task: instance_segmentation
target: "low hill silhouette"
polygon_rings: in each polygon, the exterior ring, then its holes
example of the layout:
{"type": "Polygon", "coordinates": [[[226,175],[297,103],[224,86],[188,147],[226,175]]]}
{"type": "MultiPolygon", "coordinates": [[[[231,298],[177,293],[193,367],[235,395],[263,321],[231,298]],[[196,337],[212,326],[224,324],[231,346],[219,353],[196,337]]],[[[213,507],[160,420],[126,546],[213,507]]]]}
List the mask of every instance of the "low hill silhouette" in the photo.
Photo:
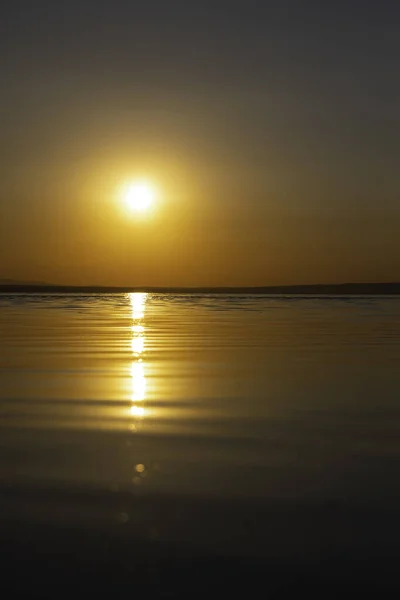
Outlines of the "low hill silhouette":
{"type": "Polygon", "coordinates": [[[400,282],[372,283],[354,283],[301,285],[243,287],[154,287],[146,286],[142,287],[128,286],[119,287],[103,286],[86,286],[54,285],[32,282],[28,283],[5,280],[0,280],[0,293],[4,294],[17,293],[55,293],[59,294],[68,293],[82,293],[86,294],[97,293],[121,293],[136,292],[194,294],[202,293],[213,294],[267,294],[290,295],[400,295],[400,282]]]}

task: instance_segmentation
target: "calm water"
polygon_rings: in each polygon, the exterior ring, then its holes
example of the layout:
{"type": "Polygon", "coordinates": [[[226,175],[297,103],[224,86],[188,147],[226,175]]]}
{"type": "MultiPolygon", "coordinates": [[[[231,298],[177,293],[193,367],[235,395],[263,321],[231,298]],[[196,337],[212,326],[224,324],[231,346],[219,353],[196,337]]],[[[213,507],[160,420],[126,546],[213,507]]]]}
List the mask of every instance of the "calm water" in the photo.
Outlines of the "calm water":
{"type": "Polygon", "coordinates": [[[385,297],[322,298],[190,295],[172,296],[134,293],[129,295],[17,295],[0,297],[0,477],[4,489],[53,489],[103,492],[119,498],[115,507],[100,518],[133,522],[132,498],[176,498],[215,499],[228,503],[245,499],[260,503],[303,504],[335,503],[364,508],[396,510],[400,501],[400,299],[385,297]]]}

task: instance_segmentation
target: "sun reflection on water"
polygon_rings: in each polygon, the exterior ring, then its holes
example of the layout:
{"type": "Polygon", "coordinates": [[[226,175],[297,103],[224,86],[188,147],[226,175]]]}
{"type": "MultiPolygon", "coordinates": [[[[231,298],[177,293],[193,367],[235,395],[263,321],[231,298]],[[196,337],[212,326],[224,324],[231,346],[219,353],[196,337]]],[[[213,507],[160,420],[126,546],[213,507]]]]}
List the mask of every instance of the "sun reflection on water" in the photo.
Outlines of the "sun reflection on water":
{"type": "Polygon", "coordinates": [[[131,398],[132,402],[141,402],[145,400],[146,392],[146,379],[145,375],[143,362],[133,362],[131,367],[132,389],[132,393],[131,398]]]}
{"type": "Polygon", "coordinates": [[[130,293],[129,296],[132,312],[132,337],[131,341],[132,359],[131,367],[130,371],[131,375],[131,400],[130,415],[135,418],[135,427],[137,424],[137,420],[142,418],[146,415],[146,411],[142,403],[146,400],[146,384],[145,367],[143,359],[145,348],[145,327],[143,323],[144,318],[147,295],[146,293],[130,293]]]}
{"type": "Polygon", "coordinates": [[[133,417],[140,418],[144,417],[145,413],[145,409],[143,407],[135,405],[134,405],[130,407],[130,412],[133,417]]]}
{"type": "MultiPolygon", "coordinates": [[[[147,297],[147,293],[130,293],[129,296],[131,304],[132,310],[132,318],[135,320],[139,320],[143,319],[144,315],[146,299],[147,297]]],[[[139,323],[134,323],[134,325],[142,325],[139,323]]]]}
{"type": "Polygon", "coordinates": [[[132,351],[135,356],[137,356],[143,353],[144,349],[144,336],[134,336],[131,343],[132,351]]]}

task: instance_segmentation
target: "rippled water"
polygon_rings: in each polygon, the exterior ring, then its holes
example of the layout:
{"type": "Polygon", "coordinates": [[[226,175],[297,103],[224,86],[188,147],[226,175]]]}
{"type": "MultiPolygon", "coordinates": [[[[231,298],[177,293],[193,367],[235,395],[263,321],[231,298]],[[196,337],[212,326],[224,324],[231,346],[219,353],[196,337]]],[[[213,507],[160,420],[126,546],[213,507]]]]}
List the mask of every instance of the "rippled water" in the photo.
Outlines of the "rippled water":
{"type": "Polygon", "coordinates": [[[400,299],[379,297],[323,298],[239,296],[175,296],[135,293],[127,295],[20,295],[0,297],[1,352],[0,357],[0,408],[1,430],[0,473],[2,480],[92,486],[162,493],[280,498],[361,498],[367,502],[397,502],[400,498],[395,480],[400,462],[400,299]]]}
{"type": "MultiPolygon", "coordinates": [[[[259,506],[320,506],[326,503],[382,510],[399,509],[400,425],[400,299],[389,297],[302,297],[132,294],[122,295],[0,295],[0,477],[2,493],[8,494],[1,513],[35,514],[62,520],[79,518],[88,521],[103,496],[119,499],[99,510],[97,524],[115,520],[131,524],[135,532],[172,539],[211,540],[226,552],[235,546],[253,553],[257,534],[261,546],[266,535],[265,514],[254,513],[250,530],[248,509],[240,513],[244,533],[232,536],[238,525],[237,515],[217,531],[222,514],[191,516],[180,526],[181,512],[171,500],[221,502],[224,508],[235,502],[253,502],[259,506]],[[65,493],[95,493],[95,499],[84,503],[81,496],[65,501],[65,493]],[[27,501],[27,492],[42,489],[40,500],[27,501]],[[47,500],[51,490],[64,494],[60,510],[60,498],[47,500]],[[161,504],[151,505],[151,499],[164,499],[161,504]]],[[[306,520],[300,515],[299,548],[311,537],[308,523],[320,535],[313,511],[306,520]]],[[[329,545],[337,534],[337,525],[329,518],[329,545]]],[[[347,536],[352,516],[342,530],[347,536]]],[[[281,524],[288,520],[282,513],[281,524]]]]}

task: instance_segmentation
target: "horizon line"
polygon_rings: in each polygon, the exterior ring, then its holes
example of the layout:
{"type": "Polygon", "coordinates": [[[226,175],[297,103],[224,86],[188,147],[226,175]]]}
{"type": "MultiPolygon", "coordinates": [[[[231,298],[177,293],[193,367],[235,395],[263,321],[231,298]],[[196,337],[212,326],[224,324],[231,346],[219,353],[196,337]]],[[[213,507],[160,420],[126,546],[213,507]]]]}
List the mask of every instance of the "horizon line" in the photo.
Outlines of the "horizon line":
{"type": "Polygon", "coordinates": [[[122,286],[96,285],[82,285],[35,283],[20,283],[7,280],[5,284],[0,282],[0,293],[13,293],[70,292],[79,291],[87,293],[106,292],[122,293],[137,292],[162,293],[247,293],[312,293],[316,294],[333,293],[340,290],[341,293],[349,294],[353,293],[374,294],[382,293],[389,294],[400,294],[400,281],[384,282],[351,282],[323,284],[299,284],[242,286],[238,285],[222,286],[137,286],[130,285],[122,286]]]}

